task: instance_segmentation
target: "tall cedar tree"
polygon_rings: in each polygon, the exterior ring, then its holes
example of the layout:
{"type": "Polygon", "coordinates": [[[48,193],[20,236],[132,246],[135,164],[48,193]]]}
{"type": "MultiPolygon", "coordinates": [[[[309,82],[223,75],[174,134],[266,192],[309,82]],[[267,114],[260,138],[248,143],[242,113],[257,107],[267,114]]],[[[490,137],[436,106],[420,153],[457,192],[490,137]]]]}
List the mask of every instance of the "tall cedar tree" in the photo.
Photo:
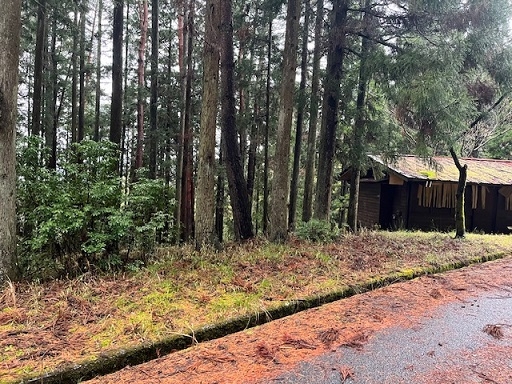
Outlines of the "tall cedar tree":
{"type": "Polygon", "coordinates": [[[157,142],[158,113],[158,97],[159,75],[158,71],[159,53],[159,0],[151,0],[151,20],[152,24],[151,31],[151,61],[150,110],[150,124],[149,147],[149,178],[156,179],[158,140],[157,142]]]}
{"type": "Polygon", "coordinates": [[[110,141],[118,145],[120,150],[123,122],[123,78],[122,74],[123,64],[122,56],[124,15],[123,14],[124,4],[123,0],[114,0],[113,27],[113,40],[112,83],[111,116],[111,121],[109,137],[110,141]]]}
{"type": "Polygon", "coordinates": [[[194,199],[193,172],[193,150],[192,145],[193,139],[192,116],[192,103],[193,39],[194,0],[190,0],[184,4],[184,14],[180,36],[180,59],[182,82],[182,95],[183,93],[181,120],[181,133],[179,138],[179,142],[177,190],[178,201],[177,206],[177,215],[180,225],[178,233],[180,241],[187,241],[193,237],[194,227],[194,207],[193,203],[194,199]]]}
{"type": "Polygon", "coordinates": [[[269,205],[269,146],[270,124],[270,115],[271,103],[270,99],[271,85],[271,70],[272,48],[273,41],[272,37],[273,25],[273,19],[269,16],[268,24],[267,45],[267,61],[266,76],[265,99],[265,115],[264,146],[263,150],[264,152],[263,177],[263,217],[262,219],[263,223],[262,228],[264,233],[267,234],[269,217],[268,213],[269,205]]]}
{"type": "Polygon", "coordinates": [[[95,96],[95,111],[94,134],[94,140],[99,143],[100,139],[100,131],[101,99],[101,69],[102,35],[102,24],[103,4],[103,0],[98,0],[98,19],[96,39],[97,44],[96,59],[96,73],[95,96]]]}
{"type": "Polygon", "coordinates": [[[301,52],[301,79],[299,89],[297,105],[296,132],[295,139],[292,176],[290,190],[288,223],[290,231],[294,231],[298,194],[298,188],[300,164],[303,137],[302,136],[306,103],[306,88],[308,57],[308,48],[309,22],[311,11],[310,0],[304,1],[304,21],[302,33],[301,52]]]}
{"type": "Polygon", "coordinates": [[[329,220],[333,178],[333,171],[336,141],[336,134],[338,115],[338,107],[340,96],[340,83],[342,75],[345,42],[346,40],[345,29],[347,21],[348,0],[340,0],[334,2],[331,20],[331,28],[329,32],[329,38],[326,73],[324,85],[324,92],[322,108],[322,121],[320,137],[316,192],[315,196],[314,213],[314,218],[322,220],[329,220]]]}
{"type": "Polygon", "coordinates": [[[205,27],[203,57],[203,92],[201,112],[201,122],[199,144],[199,160],[197,173],[196,208],[195,223],[196,227],[195,240],[197,249],[215,244],[215,160],[216,128],[218,104],[219,67],[220,55],[218,43],[219,35],[219,0],[208,0],[205,9],[205,27]]]}
{"type": "Polygon", "coordinates": [[[21,0],[3,0],[4,11],[0,14],[0,38],[3,47],[0,56],[0,159],[1,169],[0,174],[0,218],[0,276],[0,286],[4,285],[7,279],[17,279],[16,252],[16,183],[16,147],[15,143],[16,137],[18,74],[20,43],[21,17],[21,0]]]}
{"type": "Polygon", "coordinates": [[[319,106],[320,64],[320,60],[322,53],[322,33],[324,21],[323,19],[324,11],[324,4],[323,0],[318,0],[317,3],[315,23],[314,52],[313,50],[313,66],[311,82],[311,94],[309,110],[308,143],[307,141],[307,154],[305,174],[303,203],[302,216],[302,221],[307,222],[311,219],[312,215],[313,194],[314,184],[314,175],[316,156],[316,142],[318,118],[319,106]]]}
{"type": "Polygon", "coordinates": [[[86,1],[82,1],[80,7],[80,35],[79,44],[80,48],[79,65],[79,98],[77,139],[79,143],[85,138],[85,119],[86,89],[86,44],[85,38],[86,28],[86,24],[87,6],[86,1]]]}
{"type": "MultiPolygon", "coordinates": [[[[77,141],[78,119],[77,121],[78,113],[78,87],[78,56],[78,41],[79,37],[76,31],[78,24],[79,19],[78,18],[79,13],[78,11],[78,7],[74,7],[73,31],[73,40],[72,44],[73,50],[71,57],[72,76],[71,93],[71,143],[75,143],[77,141]]],[[[34,89],[35,92],[35,86],[34,89]]]]}
{"type": "Polygon", "coordinates": [[[246,181],[245,181],[239,145],[237,138],[238,134],[236,125],[235,106],[234,71],[233,36],[232,11],[232,0],[222,0],[221,5],[220,40],[221,44],[221,126],[223,138],[225,162],[231,204],[233,213],[234,229],[235,238],[238,240],[244,240],[254,237],[253,231],[250,204],[246,181]]]}
{"type": "Polygon", "coordinates": [[[31,135],[40,136],[41,128],[42,105],[43,83],[43,69],[46,33],[46,0],[41,0],[38,4],[36,41],[34,63],[34,75],[32,119],[31,135]]]}
{"type": "Polygon", "coordinates": [[[145,58],[148,24],[148,5],[147,0],[142,0],[139,4],[139,17],[140,37],[138,51],[138,65],[137,76],[138,80],[137,97],[137,131],[136,150],[135,169],[140,169],[143,165],[144,128],[144,117],[145,97],[144,93],[145,81],[145,58]]]}
{"type": "Polygon", "coordinates": [[[270,223],[270,240],[279,242],[287,239],[288,233],[288,206],[287,202],[289,191],[289,167],[291,132],[294,99],[298,36],[300,12],[300,0],[289,0],[288,3],[286,23],[286,30],[282,81],[280,89],[280,104],[275,156],[274,157],[274,173],[271,192],[270,223]]]}
{"type": "MultiPolygon", "coordinates": [[[[352,172],[350,184],[348,219],[348,226],[355,232],[357,232],[358,212],[359,186],[361,173],[365,160],[365,150],[366,120],[365,116],[366,104],[366,96],[369,77],[368,62],[368,58],[370,47],[370,40],[363,36],[369,36],[368,30],[371,16],[369,12],[364,12],[363,17],[363,35],[361,43],[360,61],[359,68],[359,82],[357,92],[355,121],[352,133],[352,142],[350,148],[350,160],[352,168],[352,172]]],[[[365,0],[365,6],[367,9],[370,5],[370,0],[365,0]]]]}

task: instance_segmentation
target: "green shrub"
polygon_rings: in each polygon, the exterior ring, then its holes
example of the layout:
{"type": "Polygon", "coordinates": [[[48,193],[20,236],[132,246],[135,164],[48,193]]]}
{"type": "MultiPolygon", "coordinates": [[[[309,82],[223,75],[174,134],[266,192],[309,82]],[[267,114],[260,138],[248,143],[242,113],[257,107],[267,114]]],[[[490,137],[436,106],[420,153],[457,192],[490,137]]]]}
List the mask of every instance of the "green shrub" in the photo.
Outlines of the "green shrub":
{"type": "Polygon", "coordinates": [[[338,238],[339,234],[338,228],[327,221],[312,219],[311,221],[298,223],[295,232],[296,236],[301,239],[313,242],[330,242],[334,241],[338,238]]]}
{"type": "Polygon", "coordinates": [[[129,250],[136,249],[138,258],[143,258],[154,249],[157,240],[162,238],[161,232],[168,220],[165,185],[161,180],[150,180],[141,176],[129,186],[118,176],[116,170],[117,152],[113,143],[86,141],[74,145],[59,156],[60,162],[56,171],[45,168],[47,154],[40,140],[30,138],[21,142],[18,152],[18,224],[20,237],[19,262],[22,273],[29,278],[52,278],[68,274],[72,275],[93,268],[113,270],[119,268],[128,262],[129,250]]]}

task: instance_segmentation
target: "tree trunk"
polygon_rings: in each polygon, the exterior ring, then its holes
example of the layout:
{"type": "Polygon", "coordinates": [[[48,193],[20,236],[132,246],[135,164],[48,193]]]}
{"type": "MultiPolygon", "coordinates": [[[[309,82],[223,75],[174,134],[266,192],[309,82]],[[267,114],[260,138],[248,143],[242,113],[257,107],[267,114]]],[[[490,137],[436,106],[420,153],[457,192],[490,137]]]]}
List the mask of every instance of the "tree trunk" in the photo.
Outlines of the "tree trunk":
{"type": "Polygon", "coordinates": [[[182,82],[182,102],[180,120],[181,132],[178,139],[177,186],[176,192],[177,196],[177,202],[176,215],[179,225],[177,233],[178,236],[177,241],[186,241],[193,235],[193,216],[191,195],[192,189],[192,158],[191,154],[192,150],[191,108],[192,66],[192,25],[193,17],[192,13],[194,0],[190,0],[184,4],[183,15],[178,19],[179,31],[179,55],[180,71],[182,82]]]}
{"type": "Polygon", "coordinates": [[[232,12],[232,0],[225,0],[221,2],[221,19],[220,30],[221,36],[220,40],[221,44],[221,97],[222,103],[221,121],[222,132],[224,143],[224,152],[230,197],[233,214],[234,228],[234,232],[236,240],[245,240],[253,237],[252,221],[249,198],[247,190],[247,186],[244,176],[239,144],[237,141],[237,134],[235,110],[233,37],[232,12]]]}
{"type": "Polygon", "coordinates": [[[183,32],[183,41],[184,45],[183,50],[183,90],[184,94],[183,98],[184,102],[181,124],[181,136],[180,140],[182,144],[180,158],[178,165],[181,173],[180,182],[180,197],[179,220],[180,224],[180,241],[187,241],[193,237],[194,229],[194,211],[193,207],[194,197],[193,172],[193,130],[191,121],[192,117],[192,81],[193,63],[192,64],[193,43],[194,0],[190,0],[187,6],[183,32]]]}
{"type": "Polygon", "coordinates": [[[186,13],[186,7],[183,3],[183,13],[178,15],[178,62],[180,74],[181,95],[180,116],[180,131],[177,137],[176,185],[176,199],[175,222],[177,223],[176,236],[175,240],[178,244],[181,240],[182,228],[182,212],[181,214],[183,203],[182,199],[183,197],[182,191],[184,174],[184,144],[185,128],[186,106],[186,65],[185,60],[186,40],[186,25],[184,21],[186,13]]]}
{"type": "Polygon", "coordinates": [[[86,40],[85,42],[86,24],[86,4],[84,0],[82,0],[81,4],[80,21],[80,48],[79,71],[79,101],[78,122],[77,141],[80,142],[84,139],[85,135],[85,105],[86,101],[85,96],[85,77],[86,73],[85,66],[85,48],[86,40]]]}
{"type": "Polygon", "coordinates": [[[21,0],[5,0],[3,3],[4,9],[0,16],[0,39],[3,47],[0,56],[0,163],[2,167],[0,173],[0,212],[0,269],[0,288],[8,279],[15,280],[18,276],[16,253],[17,234],[16,229],[16,147],[15,143],[16,137],[17,105],[18,73],[20,42],[21,16],[21,0]]]}
{"type": "Polygon", "coordinates": [[[300,0],[289,0],[287,12],[283,70],[281,87],[280,92],[280,104],[275,156],[274,159],[274,174],[271,192],[270,235],[270,240],[280,242],[287,239],[288,235],[288,207],[287,200],[289,192],[289,171],[288,171],[290,152],[291,129],[293,114],[293,102],[295,86],[298,35],[300,12],[300,0]]]}
{"type": "Polygon", "coordinates": [[[225,175],[224,170],[223,143],[221,142],[219,153],[219,158],[218,163],[219,167],[217,169],[217,176],[215,212],[215,230],[217,238],[218,243],[222,244],[223,240],[224,228],[224,217],[225,195],[225,175]]]}
{"type": "Polygon", "coordinates": [[[302,138],[304,115],[304,111],[306,103],[306,81],[307,75],[308,53],[309,20],[310,16],[310,1],[306,0],[304,4],[304,20],[301,51],[301,77],[297,106],[296,132],[295,139],[293,163],[292,176],[290,188],[289,209],[288,224],[290,231],[294,231],[297,205],[300,158],[302,146],[302,138]]]}
{"type": "Polygon", "coordinates": [[[94,136],[94,140],[99,143],[100,139],[100,130],[101,98],[101,66],[102,44],[102,22],[103,0],[98,0],[98,22],[97,39],[96,62],[96,75],[95,98],[95,113],[94,136]]]}
{"type": "Polygon", "coordinates": [[[264,153],[263,186],[263,206],[262,229],[264,234],[267,234],[268,230],[269,214],[268,216],[269,196],[269,146],[270,124],[270,103],[271,81],[271,69],[272,47],[272,19],[269,17],[267,49],[267,59],[266,82],[265,99],[266,101],[264,141],[264,153]]]}
{"type": "Polygon", "coordinates": [[[51,43],[47,55],[46,87],[45,95],[46,103],[44,123],[44,129],[45,145],[49,152],[49,156],[47,166],[50,169],[56,169],[57,158],[57,113],[56,109],[57,95],[57,69],[56,47],[57,39],[57,25],[55,15],[52,19],[51,28],[51,43]]]}
{"type": "Polygon", "coordinates": [[[157,172],[157,163],[158,141],[157,133],[158,125],[158,76],[159,48],[159,0],[152,0],[151,18],[152,23],[151,36],[151,78],[150,115],[150,124],[149,147],[149,177],[155,180],[157,172]]]}
{"type": "Polygon", "coordinates": [[[316,187],[314,217],[320,220],[329,220],[333,178],[333,170],[335,154],[337,121],[338,119],[338,110],[340,95],[340,83],[342,74],[345,40],[345,27],[347,20],[348,0],[341,0],[334,2],[333,11],[332,9],[331,28],[329,35],[329,47],[327,61],[326,75],[324,85],[324,94],[322,108],[322,121],[319,148],[319,155],[317,177],[318,182],[316,187]]]}
{"type": "Polygon", "coordinates": [[[195,240],[197,249],[215,244],[215,168],[216,120],[218,108],[219,63],[220,57],[218,42],[219,35],[218,31],[219,25],[219,0],[208,0],[205,9],[205,28],[203,62],[203,91],[201,115],[201,123],[199,145],[199,156],[196,204],[196,227],[195,240]]]}
{"type": "Polygon", "coordinates": [[[318,0],[317,4],[315,24],[315,41],[313,55],[313,69],[311,83],[311,94],[309,116],[308,141],[307,146],[307,154],[304,187],[304,193],[302,215],[302,221],[307,222],[311,219],[312,215],[313,194],[316,153],[316,141],[318,120],[319,98],[319,83],[320,61],[322,54],[322,34],[324,7],[324,0],[318,0]]]}
{"type": "MultiPolygon", "coordinates": [[[[123,108],[121,115],[122,117],[121,126],[120,162],[119,174],[122,178],[124,174],[127,181],[129,177],[130,167],[130,141],[127,145],[127,135],[126,135],[129,116],[131,112],[129,108],[123,108]]],[[[129,49],[131,44],[129,30],[129,22],[131,11],[130,6],[130,2],[127,2],[126,7],[124,30],[125,37],[124,48],[124,65],[122,69],[123,74],[122,79],[123,84],[122,89],[128,89],[129,59],[129,49]]],[[[128,106],[128,97],[127,92],[122,93],[122,106],[128,106]]],[[[129,184],[125,183],[127,191],[129,184]]]]}
{"type": "Polygon", "coordinates": [[[253,198],[254,188],[256,176],[257,148],[260,142],[259,137],[260,126],[261,124],[258,95],[253,100],[254,103],[253,108],[253,114],[254,118],[251,124],[250,141],[248,153],[247,178],[247,187],[252,211],[253,202],[253,198]]]}
{"type": "MultiPolygon", "coordinates": [[[[352,136],[352,144],[350,148],[350,159],[352,167],[352,174],[349,199],[348,220],[348,224],[352,231],[357,232],[358,212],[359,188],[360,177],[366,157],[365,148],[366,124],[365,111],[367,87],[368,86],[369,72],[367,66],[368,55],[370,47],[370,40],[362,36],[360,60],[359,79],[358,90],[356,104],[356,116],[352,136]]],[[[363,19],[364,35],[368,35],[367,27],[368,28],[371,16],[369,12],[364,12],[363,19]]],[[[365,6],[369,7],[369,0],[365,0],[365,6]]]]}
{"type": "Polygon", "coordinates": [[[450,149],[450,153],[456,166],[459,171],[459,177],[456,195],[455,222],[455,229],[456,231],[455,238],[464,238],[466,229],[465,228],[465,193],[467,177],[467,164],[461,165],[457,156],[452,146],[450,149]]]}
{"type": "Polygon", "coordinates": [[[43,85],[43,69],[46,34],[46,0],[39,1],[37,20],[37,31],[35,52],[34,65],[34,82],[33,97],[32,120],[31,134],[35,136],[39,136],[41,132],[42,101],[43,85]]]}
{"type": "Polygon", "coordinates": [[[118,145],[120,149],[123,123],[123,78],[122,74],[123,62],[122,58],[124,14],[123,13],[124,4],[123,0],[114,0],[113,38],[112,85],[111,116],[111,121],[109,137],[110,141],[118,145]]]}
{"type": "Polygon", "coordinates": [[[137,130],[136,153],[135,169],[140,169],[143,165],[144,130],[144,103],[145,98],[144,94],[145,76],[144,72],[145,66],[145,57],[148,23],[148,5],[147,0],[140,0],[143,2],[139,6],[139,17],[140,37],[138,51],[138,68],[137,72],[138,78],[137,103],[137,130]]]}
{"type": "MultiPolygon", "coordinates": [[[[71,96],[71,143],[76,143],[77,139],[77,135],[78,123],[77,119],[78,115],[77,103],[78,97],[78,64],[77,60],[78,54],[78,41],[79,37],[77,33],[73,32],[73,50],[71,59],[72,73],[71,96]]],[[[79,13],[77,7],[75,7],[74,14],[73,30],[78,29],[78,17],[79,13]]]]}

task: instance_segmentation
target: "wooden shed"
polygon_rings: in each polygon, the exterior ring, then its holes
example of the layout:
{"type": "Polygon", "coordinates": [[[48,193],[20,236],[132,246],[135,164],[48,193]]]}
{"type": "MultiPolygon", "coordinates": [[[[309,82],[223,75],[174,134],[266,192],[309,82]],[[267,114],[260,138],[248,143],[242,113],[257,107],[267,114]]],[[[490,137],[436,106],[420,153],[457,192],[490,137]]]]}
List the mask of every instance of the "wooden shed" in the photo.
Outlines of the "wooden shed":
{"type": "MultiPolygon", "coordinates": [[[[371,155],[370,159],[372,165],[365,174],[361,176],[358,217],[361,227],[379,227],[385,229],[414,229],[447,231],[454,228],[455,199],[458,177],[458,171],[451,157],[434,157],[430,161],[414,156],[403,156],[392,162],[385,162],[381,157],[371,155]]],[[[468,166],[465,206],[466,218],[466,227],[468,231],[482,231],[488,233],[510,233],[508,227],[512,225],[512,161],[469,158],[461,158],[460,163],[468,166]]],[[[342,179],[350,181],[350,169],[342,174],[342,179]]]]}

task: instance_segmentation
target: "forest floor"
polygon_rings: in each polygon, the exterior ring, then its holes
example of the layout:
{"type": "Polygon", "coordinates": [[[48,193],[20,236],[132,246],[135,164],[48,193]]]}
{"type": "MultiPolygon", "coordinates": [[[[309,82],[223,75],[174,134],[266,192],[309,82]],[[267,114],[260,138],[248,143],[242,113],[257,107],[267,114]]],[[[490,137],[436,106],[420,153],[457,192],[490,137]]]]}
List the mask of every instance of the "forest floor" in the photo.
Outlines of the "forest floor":
{"type": "Polygon", "coordinates": [[[512,236],[469,234],[465,240],[454,240],[450,234],[409,232],[364,232],[359,235],[344,235],[336,243],[314,244],[293,239],[287,244],[278,245],[259,240],[241,245],[228,246],[221,252],[198,253],[189,247],[159,249],[154,261],[146,266],[133,265],[130,272],[102,275],[85,274],[77,278],[43,283],[11,283],[0,292],[0,383],[14,383],[73,365],[94,361],[107,354],[144,344],[157,342],[177,335],[190,334],[195,330],[233,318],[267,312],[288,302],[326,295],[372,281],[377,285],[385,276],[411,277],[419,271],[483,259],[512,255],[512,236]]]}

